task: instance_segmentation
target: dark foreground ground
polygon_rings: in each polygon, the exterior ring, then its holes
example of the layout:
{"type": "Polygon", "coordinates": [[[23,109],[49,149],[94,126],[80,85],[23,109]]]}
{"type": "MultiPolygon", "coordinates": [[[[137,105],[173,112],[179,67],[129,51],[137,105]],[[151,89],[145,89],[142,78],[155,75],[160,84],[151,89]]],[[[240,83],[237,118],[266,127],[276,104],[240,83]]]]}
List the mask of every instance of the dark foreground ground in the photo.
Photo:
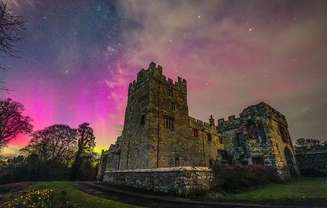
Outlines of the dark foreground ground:
{"type": "Polygon", "coordinates": [[[326,207],[326,178],[307,178],[295,180],[287,184],[271,184],[257,189],[253,191],[245,192],[238,194],[226,194],[213,192],[196,199],[190,199],[171,196],[166,196],[135,191],[130,189],[124,189],[98,184],[94,182],[36,182],[30,183],[28,182],[4,185],[0,185],[0,207],[6,207],[4,201],[13,200],[24,192],[29,192],[32,190],[57,189],[66,192],[69,200],[77,204],[77,207],[86,208],[99,208],[122,207],[189,207],[193,208],[196,207],[326,207]]]}

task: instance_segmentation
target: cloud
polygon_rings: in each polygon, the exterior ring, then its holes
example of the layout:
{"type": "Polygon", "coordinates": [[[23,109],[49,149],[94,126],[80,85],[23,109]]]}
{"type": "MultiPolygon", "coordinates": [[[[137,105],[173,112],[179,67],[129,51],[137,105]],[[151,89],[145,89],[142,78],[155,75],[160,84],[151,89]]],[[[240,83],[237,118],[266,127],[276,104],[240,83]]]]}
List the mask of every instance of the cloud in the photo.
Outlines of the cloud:
{"type": "MultiPolygon", "coordinates": [[[[315,96],[311,96],[314,102],[319,102],[322,107],[325,103],[319,98],[325,94],[326,77],[325,66],[326,59],[325,52],[326,33],[325,26],[325,12],[322,6],[325,2],[291,1],[207,1],[205,5],[203,1],[146,1],[122,1],[120,5],[121,12],[129,20],[135,23],[132,27],[127,27],[123,34],[125,44],[128,49],[125,58],[127,64],[132,68],[140,68],[145,66],[151,61],[155,61],[164,66],[164,73],[171,77],[182,76],[188,79],[188,95],[191,113],[205,120],[212,113],[219,117],[239,113],[245,106],[262,101],[266,101],[288,116],[303,109],[306,105],[309,92],[317,92],[315,96]],[[292,102],[297,98],[298,103],[292,102]],[[287,107],[281,103],[288,103],[287,107]]],[[[311,115],[306,114],[301,121],[295,122],[302,125],[291,125],[293,135],[298,137],[308,122],[307,130],[315,135],[325,135],[326,131],[323,126],[314,130],[310,126],[311,115]]],[[[318,123],[325,123],[325,114],[318,114],[318,123]]],[[[308,106],[309,112],[313,111],[313,106],[308,106]]]]}
{"type": "Polygon", "coordinates": [[[13,90],[12,97],[25,105],[27,113],[34,119],[36,129],[55,123],[65,123],[74,126],[87,120],[94,128],[97,139],[97,145],[104,146],[114,142],[122,129],[127,92],[129,82],[136,78],[136,72],[153,61],[163,65],[165,75],[174,79],[178,76],[187,78],[189,110],[192,116],[206,121],[211,113],[217,118],[239,113],[244,107],[264,100],[286,115],[293,138],[314,136],[323,139],[326,134],[326,28],[325,1],[289,0],[266,1],[260,0],[209,0],[205,1],[193,0],[149,0],[99,1],[91,3],[87,0],[57,0],[14,0],[9,2],[14,10],[25,18],[27,30],[21,45],[23,58],[11,62],[14,69],[9,71],[6,80],[9,88],[13,90]]]}

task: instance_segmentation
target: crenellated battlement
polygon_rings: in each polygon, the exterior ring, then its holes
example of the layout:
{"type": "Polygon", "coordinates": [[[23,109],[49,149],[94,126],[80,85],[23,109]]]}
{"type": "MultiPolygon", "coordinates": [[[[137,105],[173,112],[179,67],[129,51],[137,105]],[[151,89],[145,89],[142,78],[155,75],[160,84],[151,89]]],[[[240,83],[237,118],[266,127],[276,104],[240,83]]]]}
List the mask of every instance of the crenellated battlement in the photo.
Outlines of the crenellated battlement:
{"type": "Polygon", "coordinates": [[[205,122],[195,118],[189,116],[189,125],[190,127],[198,129],[203,130],[209,131],[213,129],[212,128],[210,124],[210,123],[205,122]]]}
{"type": "Polygon", "coordinates": [[[287,122],[285,116],[279,112],[269,105],[263,102],[253,105],[247,107],[240,113],[240,117],[236,117],[235,115],[230,115],[226,121],[224,118],[219,119],[218,122],[218,128],[220,131],[224,131],[234,129],[239,127],[242,122],[245,122],[251,118],[256,119],[260,118],[264,119],[267,118],[271,118],[284,125],[287,126],[287,122]]]}
{"type": "Polygon", "coordinates": [[[142,86],[147,82],[152,79],[154,79],[158,80],[167,86],[172,88],[176,90],[183,91],[181,92],[187,93],[187,81],[179,76],[177,81],[173,81],[171,78],[167,78],[167,77],[163,75],[163,68],[161,65],[157,65],[153,62],[151,62],[148,67],[147,69],[142,69],[138,72],[137,77],[137,79],[129,83],[129,94],[142,86]]]}
{"type": "Polygon", "coordinates": [[[241,122],[241,118],[239,117],[234,116],[236,115],[230,115],[226,121],[224,118],[218,119],[218,129],[221,130],[225,130],[234,129],[239,127],[241,122]]]}

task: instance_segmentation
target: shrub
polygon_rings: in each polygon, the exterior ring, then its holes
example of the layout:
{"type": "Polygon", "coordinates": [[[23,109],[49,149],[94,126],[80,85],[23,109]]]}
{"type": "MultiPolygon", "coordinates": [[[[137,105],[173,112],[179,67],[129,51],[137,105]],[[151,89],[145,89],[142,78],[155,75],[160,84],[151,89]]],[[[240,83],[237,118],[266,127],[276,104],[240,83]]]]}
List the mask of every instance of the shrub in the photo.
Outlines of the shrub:
{"type": "Polygon", "coordinates": [[[79,207],[76,205],[69,201],[65,191],[59,191],[51,189],[43,189],[41,190],[35,190],[28,192],[22,192],[16,197],[4,203],[1,207],[12,208],[74,208],[79,207]]]}
{"type": "Polygon", "coordinates": [[[249,165],[245,166],[239,165],[226,165],[222,166],[217,166],[214,168],[216,185],[215,188],[220,191],[237,192],[253,188],[276,180],[276,179],[271,169],[268,168],[261,165],[249,165]]]}

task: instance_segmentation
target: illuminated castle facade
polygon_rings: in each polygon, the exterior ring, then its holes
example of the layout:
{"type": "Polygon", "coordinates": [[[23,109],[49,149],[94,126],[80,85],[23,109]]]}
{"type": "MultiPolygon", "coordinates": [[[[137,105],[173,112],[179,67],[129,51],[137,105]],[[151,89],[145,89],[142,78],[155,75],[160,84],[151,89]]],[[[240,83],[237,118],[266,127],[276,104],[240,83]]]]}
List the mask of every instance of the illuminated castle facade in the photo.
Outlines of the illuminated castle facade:
{"type": "Polygon", "coordinates": [[[124,127],[121,135],[113,145],[102,156],[102,167],[99,175],[103,175],[105,171],[150,169],[168,167],[210,167],[218,163],[260,164],[271,167],[277,174],[283,177],[287,177],[298,173],[294,155],[294,151],[289,134],[287,121],[282,114],[263,102],[246,108],[241,112],[239,117],[231,116],[226,120],[220,119],[216,122],[211,114],[208,122],[204,122],[189,116],[187,100],[187,81],[179,77],[176,82],[164,76],[162,67],[151,62],[148,68],[140,70],[136,80],[129,84],[128,100],[125,113],[124,127]]]}

